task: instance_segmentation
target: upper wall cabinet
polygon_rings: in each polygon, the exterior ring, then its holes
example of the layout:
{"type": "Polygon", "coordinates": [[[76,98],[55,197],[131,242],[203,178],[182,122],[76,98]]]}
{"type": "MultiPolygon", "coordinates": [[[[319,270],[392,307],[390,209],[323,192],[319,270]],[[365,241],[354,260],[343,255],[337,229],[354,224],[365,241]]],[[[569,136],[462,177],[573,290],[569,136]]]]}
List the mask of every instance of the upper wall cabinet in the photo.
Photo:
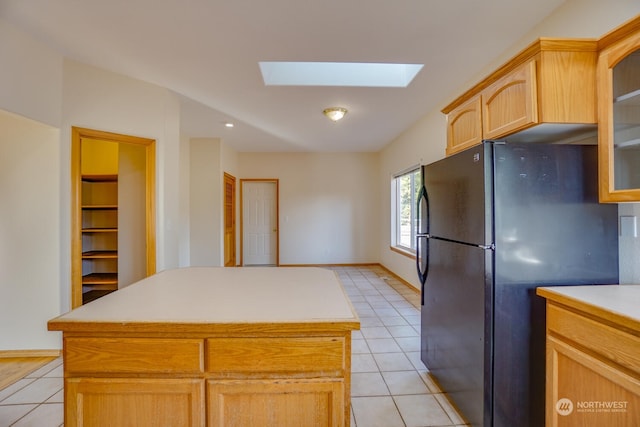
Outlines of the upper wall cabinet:
{"type": "Polygon", "coordinates": [[[541,38],[533,43],[489,76],[462,95],[442,110],[447,116],[448,129],[447,156],[480,142],[484,139],[497,139],[540,124],[595,124],[597,120],[596,113],[596,86],[595,81],[597,57],[597,41],[541,38]]]}
{"type": "Polygon", "coordinates": [[[480,143],[482,140],[482,129],[481,98],[478,94],[452,110],[448,115],[447,138],[448,142],[446,150],[447,155],[449,155],[480,143]]]}
{"type": "Polygon", "coordinates": [[[536,86],[536,60],[530,60],[494,83],[482,92],[482,101],[483,135],[484,139],[494,139],[532,125],[538,121],[538,116],[536,86]]]}
{"type": "Polygon", "coordinates": [[[598,62],[599,150],[600,202],[619,202],[640,201],[640,16],[633,20],[603,37],[600,42],[602,48],[598,62]]]}

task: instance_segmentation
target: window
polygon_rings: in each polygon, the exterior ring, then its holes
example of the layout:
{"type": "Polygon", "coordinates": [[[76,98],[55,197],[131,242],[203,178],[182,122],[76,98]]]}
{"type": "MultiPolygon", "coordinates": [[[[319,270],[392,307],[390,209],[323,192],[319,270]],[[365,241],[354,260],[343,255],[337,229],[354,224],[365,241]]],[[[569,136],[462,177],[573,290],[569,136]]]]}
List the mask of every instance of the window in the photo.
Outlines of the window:
{"type": "Polygon", "coordinates": [[[417,201],[421,185],[421,177],[420,168],[416,167],[402,173],[394,177],[392,183],[392,246],[404,250],[415,252],[415,237],[418,223],[417,212],[417,201]]]}

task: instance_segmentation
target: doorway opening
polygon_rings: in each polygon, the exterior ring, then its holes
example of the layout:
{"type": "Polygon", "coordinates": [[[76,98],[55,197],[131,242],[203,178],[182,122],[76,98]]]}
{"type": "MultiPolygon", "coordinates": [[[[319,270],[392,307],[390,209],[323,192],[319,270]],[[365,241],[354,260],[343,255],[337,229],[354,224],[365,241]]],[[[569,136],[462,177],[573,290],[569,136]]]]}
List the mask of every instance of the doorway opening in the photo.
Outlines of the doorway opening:
{"type": "Polygon", "coordinates": [[[240,189],[241,197],[241,266],[279,266],[279,204],[278,200],[279,190],[279,181],[275,179],[242,179],[240,189]]]}
{"type": "Polygon", "coordinates": [[[76,307],[155,273],[156,265],[155,230],[155,140],[82,128],[72,127],[71,166],[72,195],[71,202],[72,235],[71,248],[72,253],[71,290],[72,309],[76,307]]]}

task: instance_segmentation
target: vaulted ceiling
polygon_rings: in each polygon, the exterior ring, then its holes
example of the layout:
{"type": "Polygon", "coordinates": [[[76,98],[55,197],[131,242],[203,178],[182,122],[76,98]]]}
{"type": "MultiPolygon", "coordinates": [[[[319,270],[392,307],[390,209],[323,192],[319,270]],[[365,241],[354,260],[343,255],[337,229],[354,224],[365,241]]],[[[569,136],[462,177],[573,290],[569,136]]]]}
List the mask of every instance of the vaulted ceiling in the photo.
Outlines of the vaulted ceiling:
{"type": "Polygon", "coordinates": [[[431,110],[455,95],[459,87],[558,7],[564,0],[177,0],[0,0],[0,17],[42,41],[68,58],[165,87],[179,94],[183,98],[182,130],[191,137],[220,137],[237,151],[377,151],[431,110]],[[294,61],[425,64],[409,86],[403,88],[327,86],[265,86],[258,64],[262,61],[294,61]],[[350,111],[342,121],[332,122],[322,115],[322,109],[332,106],[345,107],[350,111]],[[223,127],[228,120],[236,125],[231,129],[223,127]]]}

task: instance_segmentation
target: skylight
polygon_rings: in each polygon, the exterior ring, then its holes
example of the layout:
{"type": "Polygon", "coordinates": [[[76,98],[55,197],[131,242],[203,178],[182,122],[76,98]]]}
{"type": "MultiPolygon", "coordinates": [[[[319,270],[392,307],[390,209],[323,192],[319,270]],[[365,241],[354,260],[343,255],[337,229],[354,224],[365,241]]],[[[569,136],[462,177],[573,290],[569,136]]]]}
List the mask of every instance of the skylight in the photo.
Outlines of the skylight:
{"type": "Polygon", "coordinates": [[[343,86],[370,87],[407,87],[422,68],[423,64],[368,63],[320,62],[277,62],[259,62],[259,64],[265,85],[270,86],[343,86]]]}

